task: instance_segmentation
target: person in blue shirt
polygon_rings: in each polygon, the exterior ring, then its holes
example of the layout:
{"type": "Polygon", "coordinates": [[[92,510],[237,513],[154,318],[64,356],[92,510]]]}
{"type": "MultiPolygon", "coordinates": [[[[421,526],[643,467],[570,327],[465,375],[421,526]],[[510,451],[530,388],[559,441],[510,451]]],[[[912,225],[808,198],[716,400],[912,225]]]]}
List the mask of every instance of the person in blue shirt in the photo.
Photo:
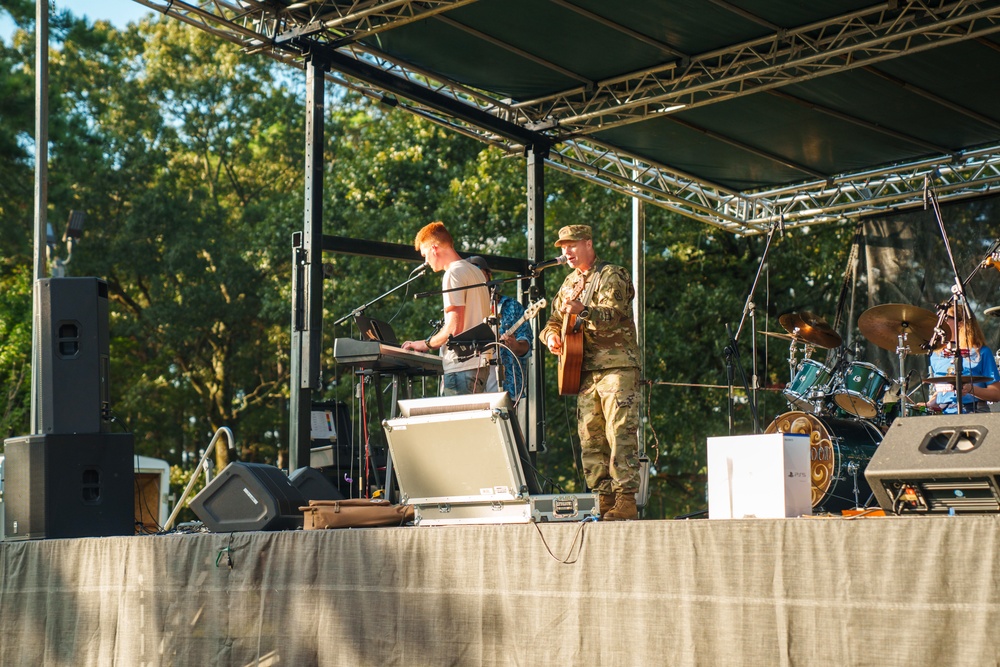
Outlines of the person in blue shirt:
{"type": "MultiPolygon", "coordinates": [[[[985,337],[980,326],[964,302],[958,309],[958,345],[962,362],[962,378],[973,376],[986,377],[986,381],[971,383],[963,381],[962,392],[963,413],[989,412],[988,403],[1000,401],[1000,374],[993,351],[985,343],[985,337]]],[[[933,394],[926,404],[927,410],[947,414],[957,414],[955,385],[943,382],[931,385],[933,394]]],[[[947,340],[931,353],[929,362],[930,378],[955,375],[955,356],[950,346],[951,340],[947,340]]],[[[952,305],[948,308],[946,321],[951,327],[955,326],[954,315],[956,306],[952,305]]]]}
{"type": "MultiPolygon", "coordinates": [[[[524,394],[524,371],[531,348],[532,332],[529,324],[526,320],[512,334],[501,337],[501,359],[504,371],[503,387],[516,403],[524,394]]],[[[499,331],[502,335],[525,314],[525,308],[517,300],[500,293],[500,287],[498,284],[493,293],[496,315],[499,319],[499,331]]],[[[492,271],[483,257],[475,256],[467,258],[468,262],[478,267],[483,273],[487,282],[493,279],[492,271]]]]}

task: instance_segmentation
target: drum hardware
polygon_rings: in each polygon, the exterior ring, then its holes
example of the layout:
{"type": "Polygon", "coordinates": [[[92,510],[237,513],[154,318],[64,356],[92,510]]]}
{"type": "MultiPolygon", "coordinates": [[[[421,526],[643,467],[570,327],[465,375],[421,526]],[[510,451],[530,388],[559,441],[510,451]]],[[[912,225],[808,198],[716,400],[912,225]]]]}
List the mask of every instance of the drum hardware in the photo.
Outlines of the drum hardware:
{"type": "Polygon", "coordinates": [[[846,466],[847,471],[853,480],[853,491],[855,502],[855,508],[860,508],[860,490],[858,484],[858,474],[860,470],[860,466],[856,461],[852,460],[846,466]]]}
{"type": "Polygon", "coordinates": [[[1000,317],[1000,306],[994,306],[984,310],[984,315],[991,317],[1000,317]]]}
{"type": "Polygon", "coordinates": [[[829,349],[840,347],[842,343],[842,338],[823,318],[807,311],[796,313],[788,313],[779,317],[779,324],[795,337],[822,348],[829,349]]]}

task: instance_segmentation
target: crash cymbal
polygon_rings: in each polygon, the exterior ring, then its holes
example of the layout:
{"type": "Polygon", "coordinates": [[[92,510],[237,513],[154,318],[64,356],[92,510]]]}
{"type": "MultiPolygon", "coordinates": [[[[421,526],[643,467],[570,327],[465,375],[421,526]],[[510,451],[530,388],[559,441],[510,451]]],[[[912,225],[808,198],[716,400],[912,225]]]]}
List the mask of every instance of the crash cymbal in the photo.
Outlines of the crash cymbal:
{"type": "Polygon", "coordinates": [[[931,311],[916,306],[904,304],[884,304],[866,310],[858,319],[858,327],[865,337],[882,349],[895,352],[898,345],[898,335],[906,333],[904,344],[909,354],[926,354],[930,351],[923,348],[933,335],[934,328],[937,323],[937,315],[931,311]]]}
{"type": "MultiPolygon", "coordinates": [[[[938,376],[924,379],[922,382],[925,384],[938,384],[938,383],[956,385],[956,375],[947,375],[945,376],[938,376]]],[[[988,382],[992,379],[987,376],[982,376],[962,375],[961,380],[963,384],[988,382]]]]}
{"type": "Polygon", "coordinates": [[[1000,306],[996,306],[986,309],[984,312],[985,316],[1000,317],[1000,306]]]}
{"type": "Polygon", "coordinates": [[[829,326],[825,319],[807,311],[795,313],[789,313],[779,317],[779,322],[792,336],[820,347],[829,349],[839,347],[842,342],[841,336],[829,326]]]}

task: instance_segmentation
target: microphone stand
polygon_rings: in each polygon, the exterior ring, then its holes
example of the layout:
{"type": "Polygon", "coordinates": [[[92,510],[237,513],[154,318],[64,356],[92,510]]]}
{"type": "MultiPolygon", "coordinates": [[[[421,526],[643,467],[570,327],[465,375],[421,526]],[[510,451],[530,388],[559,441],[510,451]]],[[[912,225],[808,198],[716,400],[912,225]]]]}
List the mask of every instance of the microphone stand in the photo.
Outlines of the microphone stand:
{"type": "MultiPolygon", "coordinates": [[[[963,410],[962,381],[963,368],[964,364],[960,346],[958,327],[958,309],[961,304],[967,304],[964,289],[964,284],[956,266],[949,240],[944,224],[938,201],[933,189],[929,187],[925,177],[925,198],[931,204],[941,232],[947,254],[955,279],[955,284],[952,288],[952,297],[937,306],[940,312],[938,328],[942,322],[949,303],[953,303],[953,335],[949,345],[955,360],[955,386],[956,414],[962,414],[963,410]]],[[[935,343],[933,339],[927,344],[935,343]]],[[[936,332],[934,338],[938,338],[936,332]]]]}
{"type": "Polygon", "coordinates": [[[726,328],[728,343],[725,350],[727,367],[727,375],[729,391],[728,399],[729,403],[729,434],[734,436],[734,423],[733,414],[734,396],[733,391],[734,363],[739,370],[742,384],[747,394],[753,420],[754,434],[760,433],[761,429],[758,413],[757,396],[757,389],[758,385],[756,336],[752,335],[753,375],[753,389],[749,385],[742,364],[739,357],[738,340],[748,314],[751,316],[752,328],[756,334],[756,309],[752,300],[775,234],[784,225],[780,220],[769,230],[764,250],[752,285],[747,297],[736,334],[732,335],[730,326],[726,322],[726,328]]]}
{"type": "Polygon", "coordinates": [[[357,315],[363,314],[366,309],[390,294],[422,277],[426,273],[427,269],[426,267],[417,272],[405,281],[363,305],[351,311],[334,322],[333,326],[337,326],[341,324],[345,321],[357,315]]]}

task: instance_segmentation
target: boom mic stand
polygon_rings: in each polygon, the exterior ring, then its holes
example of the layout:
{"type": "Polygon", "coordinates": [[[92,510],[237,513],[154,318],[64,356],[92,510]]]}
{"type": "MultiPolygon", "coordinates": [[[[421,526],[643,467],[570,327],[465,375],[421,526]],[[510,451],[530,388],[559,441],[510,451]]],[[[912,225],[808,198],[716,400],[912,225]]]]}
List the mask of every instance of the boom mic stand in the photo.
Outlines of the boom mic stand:
{"type": "Polygon", "coordinates": [[[361,306],[351,311],[334,322],[334,326],[341,324],[346,320],[361,314],[370,306],[376,303],[390,294],[422,277],[427,271],[428,267],[424,265],[413,271],[408,279],[372,300],[361,306]]]}
{"type": "Polygon", "coordinates": [[[748,314],[751,316],[752,330],[756,334],[756,310],[752,299],[768,255],[776,231],[783,228],[783,221],[780,220],[769,230],[764,250],[754,280],[747,297],[736,334],[732,335],[730,326],[726,322],[726,329],[728,341],[725,351],[727,369],[729,434],[734,436],[734,425],[733,408],[735,400],[733,389],[734,367],[739,369],[742,386],[747,394],[753,421],[754,434],[761,432],[757,401],[757,390],[758,384],[756,335],[752,335],[753,386],[752,391],[739,356],[738,340],[748,314]]]}
{"type": "Polygon", "coordinates": [[[946,251],[955,279],[955,285],[951,288],[952,296],[944,302],[937,305],[939,312],[938,323],[933,337],[927,344],[929,351],[942,343],[944,334],[941,325],[944,321],[949,303],[953,306],[952,336],[949,346],[955,360],[955,386],[956,414],[963,414],[962,390],[963,358],[961,352],[958,328],[958,308],[967,303],[962,279],[958,271],[940,210],[939,203],[933,189],[929,187],[928,179],[925,175],[924,186],[924,199],[931,204],[941,232],[946,251]]]}

